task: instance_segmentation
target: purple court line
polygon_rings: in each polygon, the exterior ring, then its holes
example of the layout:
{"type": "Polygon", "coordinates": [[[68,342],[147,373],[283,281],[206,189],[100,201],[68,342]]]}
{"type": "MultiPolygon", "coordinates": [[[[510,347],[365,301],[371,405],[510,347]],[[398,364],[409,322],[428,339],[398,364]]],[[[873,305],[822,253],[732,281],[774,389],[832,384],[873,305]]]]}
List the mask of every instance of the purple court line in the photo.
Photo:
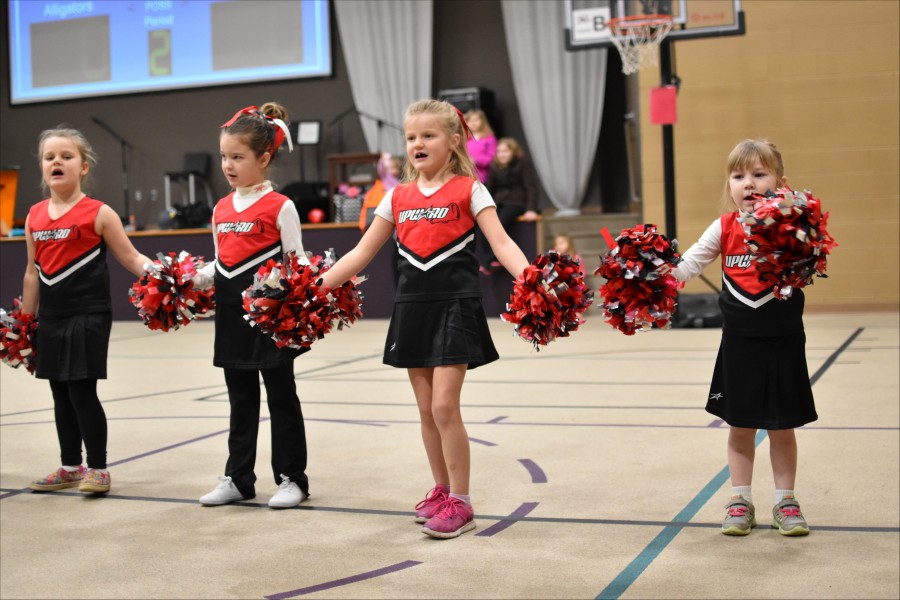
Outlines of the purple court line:
{"type": "Polygon", "coordinates": [[[341,586],[359,582],[396,572],[421,564],[421,561],[409,560],[379,569],[344,578],[307,587],[265,596],[266,600],[282,600],[308,594],[335,588],[341,586]]]}
{"type": "MultiPolygon", "coordinates": [[[[537,517],[506,515],[494,515],[478,514],[478,519],[530,523],[548,523],[566,525],[600,525],[654,527],[676,527],[688,529],[698,528],[719,529],[722,522],[671,521],[603,519],[580,517],[537,517]]],[[[407,510],[390,510],[347,508],[324,506],[302,505],[289,510],[331,513],[385,516],[394,516],[408,519],[414,514],[407,510]]],[[[194,498],[166,498],[146,496],[131,496],[119,494],[108,494],[101,497],[108,501],[131,501],[182,504],[196,506],[199,502],[194,498]]],[[[817,531],[883,533],[900,533],[900,527],[813,525],[809,527],[817,531]]],[[[21,495],[26,498],[33,495],[41,496],[28,488],[18,489],[0,488],[0,498],[21,495]]],[[[266,502],[240,501],[229,505],[243,508],[272,510],[266,502]]],[[[53,496],[85,499],[86,494],[78,492],[54,491],[53,496]]]]}
{"type": "MultiPolygon", "coordinates": [[[[157,449],[146,452],[130,457],[108,463],[108,468],[129,462],[155,454],[179,447],[229,432],[231,429],[225,429],[208,434],[157,449]]],[[[260,423],[269,419],[260,419],[260,423]]]]}
{"type": "Polygon", "coordinates": [[[490,447],[497,446],[497,444],[489,441],[483,440],[477,438],[469,437],[468,439],[472,442],[480,444],[486,446],[490,447]]]}
{"type": "Polygon", "coordinates": [[[720,427],[724,422],[722,419],[718,418],[710,422],[707,426],[707,427],[712,428],[720,427]]]}
{"type": "Polygon", "coordinates": [[[503,420],[509,418],[506,416],[499,416],[487,421],[487,423],[492,424],[498,423],[503,420]]]}
{"type": "MultiPolygon", "coordinates": [[[[170,419],[175,420],[186,419],[229,419],[229,416],[212,415],[208,416],[152,416],[130,417],[108,417],[107,421],[153,420],[161,420],[170,419]]],[[[384,423],[345,419],[305,418],[305,421],[312,422],[323,422],[342,423],[375,427],[388,427],[389,425],[384,423]]],[[[0,427],[7,426],[30,425],[53,424],[53,420],[46,420],[44,421],[18,422],[12,423],[0,423],[0,427]]],[[[495,444],[486,443],[490,446],[495,444]]]]}
{"type": "Polygon", "coordinates": [[[524,458],[526,459],[517,459],[528,471],[532,479],[532,483],[538,484],[539,483],[547,483],[547,477],[543,470],[533,461],[530,459],[524,458]]]}
{"type": "Polygon", "coordinates": [[[508,516],[512,518],[503,519],[495,523],[489,527],[476,533],[475,536],[484,537],[490,537],[499,533],[509,527],[523,517],[524,517],[537,507],[539,503],[535,502],[523,503],[514,511],[508,516]]]}

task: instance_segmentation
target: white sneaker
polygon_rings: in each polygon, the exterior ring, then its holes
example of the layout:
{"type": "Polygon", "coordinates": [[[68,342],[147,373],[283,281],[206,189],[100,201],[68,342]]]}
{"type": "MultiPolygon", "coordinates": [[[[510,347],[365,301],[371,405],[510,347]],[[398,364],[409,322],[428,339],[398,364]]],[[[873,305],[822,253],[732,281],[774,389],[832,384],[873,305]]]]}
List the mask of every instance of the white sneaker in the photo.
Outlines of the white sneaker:
{"type": "Polygon", "coordinates": [[[241,500],[243,500],[243,496],[233,483],[230,476],[218,476],[219,484],[214,490],[198,499],[200,503],[207,506],[222,505],[241,500]]]}
{"type": "Polygon", "coordinates": [[[290,508],[298,506],[307,496],[302,491],[296,483],[291,482],[290,478],[281,474],[282,482],[276,492],[271,498],[268,503],[269,508],[290,508]]]}

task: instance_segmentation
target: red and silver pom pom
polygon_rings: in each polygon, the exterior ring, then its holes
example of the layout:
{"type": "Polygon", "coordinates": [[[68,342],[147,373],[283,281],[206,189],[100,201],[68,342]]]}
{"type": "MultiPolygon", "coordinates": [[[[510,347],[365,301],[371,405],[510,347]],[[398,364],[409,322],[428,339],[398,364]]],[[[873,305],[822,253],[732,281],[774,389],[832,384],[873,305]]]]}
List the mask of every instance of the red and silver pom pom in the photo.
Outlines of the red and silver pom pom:
{"type": "Polygon", "coordinates": [[[22,313],[20,299],[14,299],[14,307],[10,312],[0,307],[0,361],[16,368],[23,365],[30,374],[35,372],[35,361],[36,354],[33,345],[35,333],[38,325],[38,321],[33,314],[22,313]]]}
{"type": "Polygon", "coordinates": [[[195,319],[212,317],[215,311],[214,288],[199,289],[194,280],[198,275],[197,270],[205,265],[202,257],[195,257],[185,251],[176,256],[173,252],[166,255],[159,253],[156,260],[145,267],[145,272],[129,291],[129,299],[136,308],[145,325],[154,330],[168,331],[188,324],[195,319]]]}
{"type": "Polygon", "coordinates": [[[761,283],[774,286],[774,295],[780,299],[788,299],[794,289],[812,285],[814,276],[825,277],[827,256],[836,243],[826,230],[828,213],[822,213],[820,199],[813,197],[809,191],[795,191],[785,188],[757,196],[752,212],[741,214],[738,219],[744,224],[746,236],[745,242],[754,258],[761,283]]]}
{"type": "Polygon", "coordinates": [[[677,242],[668,240],[664,235],[658,233],[655,224],[643,224],[630,229],[625,229],[614,241],[605,227],[602,232],[610,248],[595,273],[608,281],[598,290],[605,300],[601,306],[606,322],[628,335],[632,335],[637,331],[647,331],[654,327],[669,328],[676,304],[677,292],[683,286],[665,267],[675,265],[682,260],[677,251],[677,242]]]}
{"type": "Polygon", "coordinates": [[[501,315],[502,319],[515,325],[515,330],[518,336],[532,343],[536,350],[559,337],[566,337],[585,321],[581,317],[593,302],[593,291],[585,284],[583,269],[580,263],[567,254],[560,254],[552,250],[536,257],[516,280],[506,309],[501,315]]]}
{"type": "Polygon", "coordinates": [[[254,282],[242,295],[246,319],[275,341],[278,347],[307,348],[314,342],[329,333],[335,326],[339,329],[354,323],[362,317],[362,295],[356,287],[364,278],[352,280],[332,290],[319,284],[322,274],[334,264],[333,252],[328,252],[325,257],[315,255],[309,259],[310,264],[301,264],[295,252],[286,253],[282,262],[270,260],[258,270],[254,277],[254,282]]]}

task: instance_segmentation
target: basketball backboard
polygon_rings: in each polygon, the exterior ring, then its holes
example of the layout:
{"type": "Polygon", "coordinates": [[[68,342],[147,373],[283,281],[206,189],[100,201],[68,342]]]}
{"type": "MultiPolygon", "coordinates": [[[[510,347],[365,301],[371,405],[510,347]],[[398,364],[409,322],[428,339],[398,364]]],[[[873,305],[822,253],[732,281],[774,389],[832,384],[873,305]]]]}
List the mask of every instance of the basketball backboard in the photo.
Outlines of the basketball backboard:
{"type": "Polygon", "coordinates": [[[667,37],[671,41],[745,34],[745,22],[740,0],[564,0],[566,21],[566,49],[570,51],[592,48],[612,47],[608,24],[609,19],[645,15],[672,15],[674,25],[667,37]]]}

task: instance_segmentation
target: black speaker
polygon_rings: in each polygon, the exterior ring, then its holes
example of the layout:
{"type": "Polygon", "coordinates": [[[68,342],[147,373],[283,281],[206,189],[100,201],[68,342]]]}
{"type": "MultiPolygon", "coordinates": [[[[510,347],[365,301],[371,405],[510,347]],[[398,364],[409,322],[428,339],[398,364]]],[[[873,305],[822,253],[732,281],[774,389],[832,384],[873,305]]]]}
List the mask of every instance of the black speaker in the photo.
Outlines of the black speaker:
{"type": "Polygon", "coordinates": [[[464,113],[470,110],[480,109],[485,113],[492,128],[499,137],[500,133],[500,120],[496,110],[494,95],[492,91],[478,87],[471,87],[467,88],[446,89],[438,91],[438,99],[446,101],[453,105],[464,113]]]}
{"type": "Polygon", "coordinates": [[[310,222],[308,216],[310,211],[317,208],[322,210],[326,215],[330,215],[329,187],[327,182],[293,182],[278,190],[279,192],[293,200],[297,208],[302,223],[306,223],[310,222]]]}

